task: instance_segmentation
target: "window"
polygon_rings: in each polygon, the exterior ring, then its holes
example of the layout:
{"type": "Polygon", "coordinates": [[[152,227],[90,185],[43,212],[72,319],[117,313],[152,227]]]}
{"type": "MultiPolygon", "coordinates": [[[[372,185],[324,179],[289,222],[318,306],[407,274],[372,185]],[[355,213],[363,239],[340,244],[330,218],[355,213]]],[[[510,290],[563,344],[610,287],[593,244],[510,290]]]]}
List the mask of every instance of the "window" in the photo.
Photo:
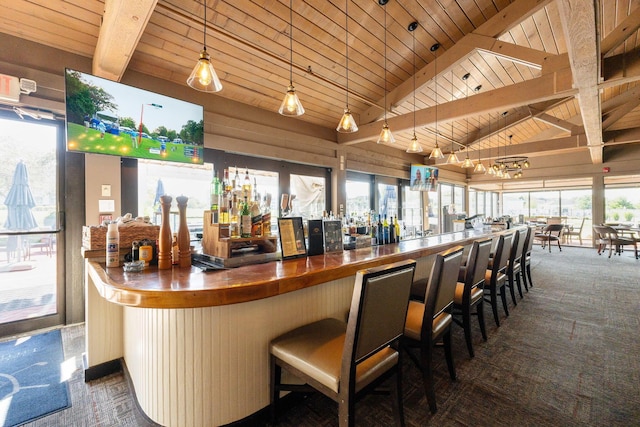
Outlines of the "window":
{"type": "Polygon", "coordinates": [[[420,191],[411,191],[409,185],[403,185],[402,188],[403,193],[402,194],[403,205],[402,212],[402,225],[401,236],[409,238],[415,237],[417,231],[423,229],[422,224],[422,195],[428,193],[420,191]]]}
{"type": "Polygon", "coordinates": [[[605,179],[605,222],[618,223],[616,222],[636,224],[640,221],[640,177],[613,177],[605,179]]]}
{"type": "Polygon", "coordinates": [[[393,185],[380,183],[378,185],[378,212],[383,219],[386,215],[387,218],[393,217],[397,217],[398,211],[398,190],[397,185],[393,185]]]}
{"type": "Polygon", "coordinates": [[[346,180],[346,211],[348,216],[355,218],[361,217],[362,218],[366,218],[371,210],[371,187],[370,182],[366,181],[346,180]]]}
{"type": "Polygon", "coordinates": [[[291,198],[293,198],[292,207],[292,214],[295,216],[301,216],[305,219],[316,219],[321,217],[326,208],[326,197],[325,178],[323,177],[290,174],[290,178],[291,198]]]}

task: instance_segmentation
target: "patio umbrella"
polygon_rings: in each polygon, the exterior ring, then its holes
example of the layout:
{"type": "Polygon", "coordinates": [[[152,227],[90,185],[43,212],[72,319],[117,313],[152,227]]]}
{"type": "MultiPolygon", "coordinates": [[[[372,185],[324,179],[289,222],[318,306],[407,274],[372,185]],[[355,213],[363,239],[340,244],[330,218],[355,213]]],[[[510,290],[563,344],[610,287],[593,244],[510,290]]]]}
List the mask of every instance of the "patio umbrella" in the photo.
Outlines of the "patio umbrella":
{"type": "Polygon", "coordinates": [[[158,179],[157,184],[155,196],[153,204],[154,210],[160,211],[160,197],[164,195],[165,193],[164,187],[163,183],[161,179],[158,179]]]}
{"type": "Polygon", "coordinates": [[[38,226],[31,210],[36,205],[29,186],[29,180],[26,166],[21,160],[17,165],[12,180],[12,184],[4,202],[8,209],[8,214],[7,219],[4,225],[6,229],[26,231],[38,226]]]}

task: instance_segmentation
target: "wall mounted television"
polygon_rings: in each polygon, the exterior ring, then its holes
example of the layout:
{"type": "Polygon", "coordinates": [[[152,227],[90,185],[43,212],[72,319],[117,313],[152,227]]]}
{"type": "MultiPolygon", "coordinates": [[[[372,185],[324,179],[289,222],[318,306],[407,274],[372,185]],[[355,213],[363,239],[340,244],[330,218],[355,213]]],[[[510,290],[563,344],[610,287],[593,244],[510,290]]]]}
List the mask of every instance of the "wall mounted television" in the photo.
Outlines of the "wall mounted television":
{"type": "Polygon", "coordinates": [[[438,183],[438,168],[434,167],[430,167],[422,164],[411,164],[410,173],[410,189],[416,191],[437,191],[438,183]]]}
{"type": "Polygon", "coordinates": [[[204,129],[203,124],[204,111],[202,106],[151,92],[70,69],[65,69],[65,82],[67,151],[84,152],[196,164],[203,164],[204,129]]]}

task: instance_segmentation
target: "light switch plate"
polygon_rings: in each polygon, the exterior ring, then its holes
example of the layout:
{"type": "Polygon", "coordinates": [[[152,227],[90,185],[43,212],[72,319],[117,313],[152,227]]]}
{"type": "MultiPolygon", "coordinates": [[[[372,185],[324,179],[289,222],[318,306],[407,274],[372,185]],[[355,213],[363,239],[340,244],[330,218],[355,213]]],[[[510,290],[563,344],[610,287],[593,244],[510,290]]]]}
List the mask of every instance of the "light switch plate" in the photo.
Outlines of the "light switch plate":
{"type": "Polygon", "coordinates": [[[111,195],[111,185],[105,184],[104,183],[101,187],[101,196],[104,197],[110,197],[111,195]]]}

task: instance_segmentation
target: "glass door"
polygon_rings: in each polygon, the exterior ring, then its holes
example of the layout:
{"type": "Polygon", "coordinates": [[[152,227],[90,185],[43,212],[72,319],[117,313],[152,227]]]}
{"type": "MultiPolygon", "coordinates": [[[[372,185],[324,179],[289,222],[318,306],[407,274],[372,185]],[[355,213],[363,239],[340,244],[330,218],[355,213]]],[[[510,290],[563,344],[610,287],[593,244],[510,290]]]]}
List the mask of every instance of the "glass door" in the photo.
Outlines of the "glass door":
{"type": "Polygon", "coordinates": [[[3,336],[64,323],[64,292],[61,266],[63,262],[60,228],[58,219],[59,205],[58,185],[61,129],[55,122],[20,119],[10,114],[0,115],[0,215],[0,322],[3,336]]]}

